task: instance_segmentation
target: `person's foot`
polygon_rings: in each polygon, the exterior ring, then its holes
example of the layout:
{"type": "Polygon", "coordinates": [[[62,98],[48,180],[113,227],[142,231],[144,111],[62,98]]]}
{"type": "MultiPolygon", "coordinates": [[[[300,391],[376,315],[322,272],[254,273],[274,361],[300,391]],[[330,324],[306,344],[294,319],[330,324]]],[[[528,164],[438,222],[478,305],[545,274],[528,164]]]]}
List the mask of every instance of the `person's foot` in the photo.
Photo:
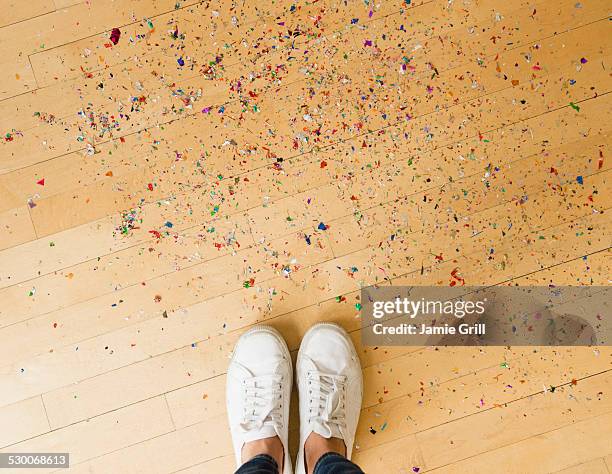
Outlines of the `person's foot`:
{"type": "Polygon", "coordinates": [[[362,394],[362,376],[360,362],[350,337],[341,327],[330,323],[322,323],[314,326],[306,333],[301,344],[296,365],[296,374],[299,393],[300,439],[296,468],[296,474],[312,472],[319,457],[328,452],[336,452],[351,458],[356,430],[361,408],[362,394]]]}
{"type": "Polygon", "coordinates": [[[281,472],[288,474],[292,472],[290,459],[288,453],[288,426],[290,395],[292,384],[292,366],[290,354],[284,339],[275,329],[267,326],[256,326],[241,336],[234,349],[227,375],[226,398],[229,423],[238,467],[258,454],[266,454],[275,459],[281,472]]]}

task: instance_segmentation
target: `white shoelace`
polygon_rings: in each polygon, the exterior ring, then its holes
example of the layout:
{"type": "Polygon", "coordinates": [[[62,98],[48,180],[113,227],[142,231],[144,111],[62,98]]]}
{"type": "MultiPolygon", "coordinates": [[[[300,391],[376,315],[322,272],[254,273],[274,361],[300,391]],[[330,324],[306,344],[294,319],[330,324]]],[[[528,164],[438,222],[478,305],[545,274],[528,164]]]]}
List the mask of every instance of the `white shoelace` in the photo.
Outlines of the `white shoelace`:
{"type": "Polygon", "coordinates": [[[244,431],[259,430],[265,425],[270,425],[275,427],[279,433],[283,425],[282,407],[282,376],[278,375],[267,375],[247,378],[243,382],[244,411],[241,427],[244,431]]]}
{"type": "Polygon", "coordinates": [[[318,423],[329,431],[331,437],[332,429],[331,425],[335,425],[340,429],[346,428],[345,415],[346,385],[346,376],[322,373],[317,371],[309,371],[307,376],[309,395],[309,423],[313,422],[318,423]]]}

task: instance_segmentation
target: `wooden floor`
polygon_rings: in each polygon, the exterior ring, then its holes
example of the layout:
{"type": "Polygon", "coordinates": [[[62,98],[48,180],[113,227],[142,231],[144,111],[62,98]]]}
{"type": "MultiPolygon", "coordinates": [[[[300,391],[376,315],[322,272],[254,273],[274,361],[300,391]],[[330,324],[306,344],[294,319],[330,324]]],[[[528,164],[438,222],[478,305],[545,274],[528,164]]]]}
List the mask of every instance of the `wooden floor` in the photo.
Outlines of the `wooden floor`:
{"type": "MultiPolygon", "coordinates": [[[[224,387],[228,356],[237,337],[248,327],[263,320],[281,330],[295,354],[302,334],[316,321],[337,321],[353,334],[363,363],[365,390],[355,458],[368,473],[612,473],[612,348],[514,347],[462,348],[362,347],[359,341],[359,287],[374,284],[449,285],[459,277],[469,284],[610,285],[610,137],[612,127],[610,2],[606,0],[296,0],[178,0],[2,0],[0,16],[0,445],[4,452],[71,452],[71,473],[225,473],[233,471],[233,455],[225,417],[224,387]]],[[[295,454],[297,416],[294,402],[291,438],[295,454]]]]}

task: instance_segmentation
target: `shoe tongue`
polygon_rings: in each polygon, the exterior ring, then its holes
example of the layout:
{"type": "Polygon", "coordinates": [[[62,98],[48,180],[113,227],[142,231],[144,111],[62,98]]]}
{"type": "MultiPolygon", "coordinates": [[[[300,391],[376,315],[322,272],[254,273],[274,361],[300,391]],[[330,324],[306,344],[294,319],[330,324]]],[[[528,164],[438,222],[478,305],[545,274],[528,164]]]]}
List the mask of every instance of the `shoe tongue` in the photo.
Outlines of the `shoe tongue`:
{"type": "Polygon", "coordinates": [[[262,439],[274,437],[280,435],[273,426],[269,425],[264,425],[258,430],[252,430],[247,432],[243,434],[243,439],[245,443],[262,439]]]}

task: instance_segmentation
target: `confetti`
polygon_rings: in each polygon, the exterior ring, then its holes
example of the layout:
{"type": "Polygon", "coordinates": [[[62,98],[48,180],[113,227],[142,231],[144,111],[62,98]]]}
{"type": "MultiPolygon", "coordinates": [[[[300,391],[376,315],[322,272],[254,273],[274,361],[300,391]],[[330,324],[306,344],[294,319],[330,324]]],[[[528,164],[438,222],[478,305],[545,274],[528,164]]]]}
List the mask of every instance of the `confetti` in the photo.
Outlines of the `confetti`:
{"type": "Polygon", "coordinates": [[[110,41],[114,44],[112,45],[116,45],[120,42],[119,41],[121,34],[119,28],[113,28],[110,35],[110,41]]]}

